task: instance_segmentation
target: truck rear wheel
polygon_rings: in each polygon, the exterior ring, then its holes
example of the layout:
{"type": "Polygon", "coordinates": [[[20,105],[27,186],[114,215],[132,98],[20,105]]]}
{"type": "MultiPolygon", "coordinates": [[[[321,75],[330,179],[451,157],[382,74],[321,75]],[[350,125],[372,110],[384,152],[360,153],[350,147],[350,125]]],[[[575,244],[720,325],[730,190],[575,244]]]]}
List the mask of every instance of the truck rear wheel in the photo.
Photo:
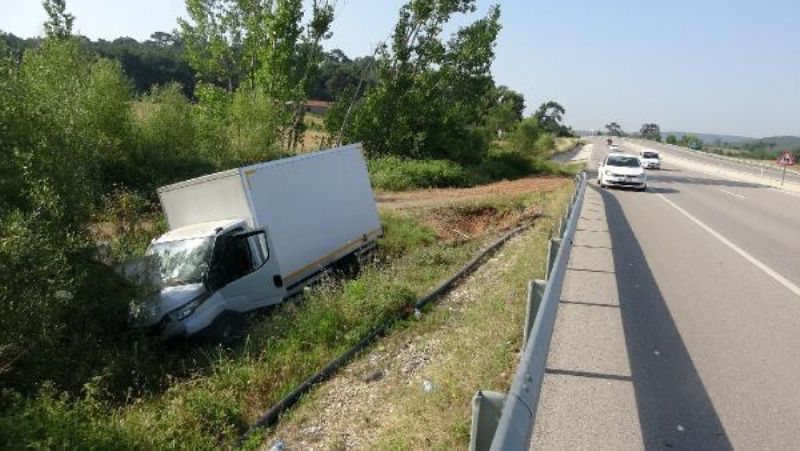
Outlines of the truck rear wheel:
{"type": "Polygon", "coordinates": [[[358,259],[355,254],[350,254],[333,264],[333,270],[336,276],[349,279],[357,277],[360,271],[360,264],[358,259]]]}

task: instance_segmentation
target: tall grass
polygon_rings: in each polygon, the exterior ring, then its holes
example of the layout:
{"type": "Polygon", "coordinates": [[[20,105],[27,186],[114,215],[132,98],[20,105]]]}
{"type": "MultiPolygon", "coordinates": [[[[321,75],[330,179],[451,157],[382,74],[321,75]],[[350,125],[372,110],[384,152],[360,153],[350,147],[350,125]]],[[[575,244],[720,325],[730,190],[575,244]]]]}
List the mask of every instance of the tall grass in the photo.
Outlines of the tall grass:
{"type": "MultiPolygon", "coordinates": [[[[519,152],[506,146],[495,145],[480,162],[465,165],[451,160],[423,159],[408,159],[392,156],[376,157],[369,160],[370,177],[373,187],[382,190],[398,191],[425,188],[462,187],[473,186],[503,180],[512,180],[534,175],[572,175],[576,169],[545,159],[519,152]]],[[[552,144],[548,155],[553,151],[552,144]]]]}

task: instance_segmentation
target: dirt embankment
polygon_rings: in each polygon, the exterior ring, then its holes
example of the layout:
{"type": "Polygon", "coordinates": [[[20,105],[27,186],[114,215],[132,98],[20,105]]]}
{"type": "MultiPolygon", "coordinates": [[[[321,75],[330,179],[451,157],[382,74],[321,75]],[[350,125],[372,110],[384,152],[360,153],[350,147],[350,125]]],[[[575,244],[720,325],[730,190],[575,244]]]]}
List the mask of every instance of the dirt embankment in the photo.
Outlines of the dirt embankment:
{"type": "Polygon", "coordinates": [[[453,188],[431,189],[401,192],[377,192],[376,197],[379,207],[400,210],[404,209],[440,206],[493,196],[504,195],[527,194],[552,190],[563,185],[567,180],[562,177],[543,177],[541,178],[527,178],[511,181],[504,181],[468,188],[453,188]]]}
{"type": "Polygon", "coordinates": [[[485,235],[509,230],[523,223],[533,220],[541,213],[537,205],[531,205],[523,199],[530,194],[551,191],[567,183],[565,178],[529,178],[512,181],[504,181],[470,188],[432,189],[404,192],[380,192],[376,196],[379,208],[385,211],[396,211],[411,215],[433,229],[441,241],[454,243],[466,241],[485,235]]]}

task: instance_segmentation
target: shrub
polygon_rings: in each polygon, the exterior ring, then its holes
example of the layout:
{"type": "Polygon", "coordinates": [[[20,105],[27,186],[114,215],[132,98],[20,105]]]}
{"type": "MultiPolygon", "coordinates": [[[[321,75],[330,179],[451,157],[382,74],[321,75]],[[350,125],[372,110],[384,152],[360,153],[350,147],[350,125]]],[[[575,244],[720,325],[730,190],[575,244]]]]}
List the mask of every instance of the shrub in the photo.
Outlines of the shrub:
{"type": "Polygon", "coordinates": [[[114,187],[122,187],[140,192],[154,199],[155,189],[159,186],[213,171],[213,165],[197,151],[197,129],[193,120],[192,107],[182,93],[182,88],[176,83],[152,89],[137,105],[138,113],[133,125],[132,141],[127,152],[109,163],[106,172],[108,191],[114,187]]]}
{"type": "Polygon", "coordinates": [[[527,118],[519,123],[509,137],[509,142],[512,149],[522,155],[534,156],[537,145],[537,140],[543,133],[539,124],[535,118],[527,118]]]}
{"type": "Polygon", "coordinates": [[[124,386],[131,381],[134,360],[130,349],[140,343],[126,326],[128,303],[135,293],[108,268],[97,261],[93,244],[88,236],[87,225],[104,189],[103,168],[124,155],[131,130],[131,116],[128,85],[117,64],[94,58],[83,50],[78,41],[66,39],[45,42],[39,50],[26,52],[19,67],[0,57],[0,92],[13,114],[2,108],[4,123],[0,130],[2,141],[0,156],[9,178],[2,185],[0,217],[0,385],[28,392],[43,381],[52,380],[58,388],[77,389],[90,378],[111,371],[112,379],[124,386]]]}
{"type": "Polygon", "coordinates": [[[228,152],[232,160],[223,163],[227,166],[236,166],[279,158],[283,156],[278,147],[281,138],[280,131],[280,114],[282,114],[265,93],[257,89],[248,89],[241,86],[233,95],[229,113],[230,124],[227,131],[228,137],[228,152]]]}
{"type": "Polygon", "coordinates": [[[537,172],[532,159],[521,154],[514,150],[496,147],[490,150],[486,158],[479,164],[473,168],[474,177],[477,183],[488,183],[493,181],[506,179],[511,180],[520,178],[531,175],[537,172]]]}
{"type": "Polygon", "coordinates": [[[458,186],[465,186],[469,184],[469,175],[464,167],[450,160],[417,160],[388,156],[371,159],[369,163],[370,177],[373,185],[376,189],[393,190],[407,190],[411,189],[458,186]]]}

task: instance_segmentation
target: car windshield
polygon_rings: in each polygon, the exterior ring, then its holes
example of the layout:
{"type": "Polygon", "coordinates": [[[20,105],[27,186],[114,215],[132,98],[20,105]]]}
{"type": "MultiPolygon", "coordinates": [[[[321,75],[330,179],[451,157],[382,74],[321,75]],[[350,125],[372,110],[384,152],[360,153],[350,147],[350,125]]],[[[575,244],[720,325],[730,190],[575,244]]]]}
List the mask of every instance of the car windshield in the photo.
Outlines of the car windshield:
{"type": "Polygon", "coordinates": [[[658,153],[654,152],[645,152],[642,154],[643,158],[652,159],[658,159],[659,157],[658,153]]]}
{"type": "Polygon", "coordinates": [[[637,157],[619,156],[610,156],[607,160],[606,165],[610,166],[627,167],[640,167],[641,165],[639,160],[637,157]]]}
{"type": "Polygon", "coordinates": [[[172,286],[189,284],[201,282],[203,274],[207,270],[213,242],[212,238],[207,237],[159,243],[152,245],[146,255],[155,255],[158,259],[161,278],[165,286],[172,286]]]}

